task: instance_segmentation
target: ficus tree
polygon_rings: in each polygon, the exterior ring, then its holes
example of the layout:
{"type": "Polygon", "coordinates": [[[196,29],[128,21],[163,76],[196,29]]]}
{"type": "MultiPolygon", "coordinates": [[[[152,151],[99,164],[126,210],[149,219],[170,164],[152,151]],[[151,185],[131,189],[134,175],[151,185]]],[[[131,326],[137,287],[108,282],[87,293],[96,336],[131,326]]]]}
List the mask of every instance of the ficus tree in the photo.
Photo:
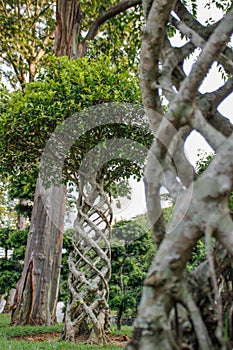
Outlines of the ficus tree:
{"type": "Polygon", "coordinates": [[[145,174],[148,212],[153,233],[158,249],[144,283],[144,288],[132,339],[127,346],[127,350],[182,349],[230,349],[232,345],[232,324],[229,300],[229,280],[233,278],[226,272],[232,261],[232,234],[233,224],[229,206],[229,197],[233,187],[233,126],[229,119],[219,112],[218,107],[221,103],[232,91],[232,48],[229,42],[233,31],[233,17],[232,2],[223,2],[211,1],[209,6],[225,6],[223,16],[217,23],[201,24],[187,5],[186,1],[156,1],[143,1],[146,24],[143,34],[140,62],[140,83],[142,98],[155,138],[148,156],[145,174]],[[202,174],[194,177],[191,166],[184,153],[184,142],[193,130],[199,131],[217,154],[202,174]],[[221,66],[225,77],[222,86],[210,92],[200,93],[199,88],[214,62],[221,66]],[[208,262],[200,265],[193,272],[187,273],[186,265],[200,237],[205,239],[208,262]],[[165,186],[176,204],[170,224],[166,226],[163,220],[159,193],[161,186],[165,186]],[[170,24],[188,41],[180,47],[174,47],[169,40],[167,28],[170,24]],[[199,53],[189,73],[185,73],[183,65],[186,57],[193,53],[198,47],[199,53]],[[165,113],[161,107],[161,91],[170,103],[165,113]],[[218,249],[213,251],[212,240],[218,249]],[[158,210],[161,214],[158,221],[158,210]]]}
{"type": "MultiPolygon", "coordinates": [[[[66,318],[64,336],[72,341],[84,336],[87,342],[105,342],[107,338],[109,311],[107,301],[109,292],[108,283],[111,267],[109,238],[110,222],[112,215],[110,199],[115,192],[120,180],[127,180],[133,172],[140,179],[147,148],[151,141],[151,135],[143,130],[144,115],[137,106],[130,104],[105,104],[86,109],[81,113],[70,118],[55,132],[46,147],[45,157],[42,161],[43,181],[54,182],[61,176],[61,170],[63,166],[67,169],[65,173],[76,186],[77,190],[77,197],[75,201],[77,212],[77,217],[74,223],[74,232],[72,239],[74,250],[69,259],[70,275],[68,281],[68,286],[70,293],[66,310],[66,318]],[[136,118],[133,110],[137,110],[136,118]],[[139,117],[140,122],[134,124],[139,117]],[[68,158],[65,157],[69,149],[68,158]],[[84,156],[79,151],[84,151],[84,156]]],[[[126,99],[130,98],[130,93],[122,92],[126,94],[126,99]]]]}

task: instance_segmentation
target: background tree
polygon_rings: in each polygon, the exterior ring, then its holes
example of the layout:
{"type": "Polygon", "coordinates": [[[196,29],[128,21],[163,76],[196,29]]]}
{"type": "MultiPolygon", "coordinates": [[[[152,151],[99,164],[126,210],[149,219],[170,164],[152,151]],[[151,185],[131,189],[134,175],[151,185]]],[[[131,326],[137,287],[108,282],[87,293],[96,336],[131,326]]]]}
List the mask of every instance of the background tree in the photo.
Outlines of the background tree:
{"type": "MultiPolygon", "coordinates": [[[[2,42],[0,55],[3,66],[3,83],[9,90],[9,85],[14,89],[19,88],[23,89],[27,82],[31,82],[35,79],[39,63],[45,64],[48,52],[52,50],[55,25],[54,20],[54,13],[55,7],[53,1],[11,1],[9,2],[1,2],[1,18],[0,18],[2,30],[1,35],[2,42]]],[[[4,174],[6,171],[9,184],[11,184],[11,195],[20,199],[20,202],[17,208],[19,214],[18,227],[24,227],[25,225],[22,219],[25,215],[31,216],[31,210],[29,200],[33,200],[33,194],[35,187],[35,171],[31,174],[24,172],[24,174],[18,169],[16,170],[15,158],[11,163],[8,169],[3,170],[4,174]],[[15,166],[13,174],[9,172],[9,168],[15,166]],[[14,173],[18,171],[17,177],[14,173]]],[[[27,249],[27,253],[25,259],[24,272],[17,289],[16,304],[21,302],[21,296],[23,293],[24,280],[27,276],[27,267],[31,266],[31,262],[33,249],[27,249]]],[[[36,196],[32,221],[34,225],[38,228],[35,216],[42,222],[46,222],[43,218],[43,210],[39,211],[35,208],[39,204],[38,200],[41,196],[36,196]]],[[[48,317],[38,312],[38,317],[42,317],[43,321],[50,322],[50,311],[48,307],[48,317]]],[[[23,318],[22,323],[27,322],[28,312],[20,314],[23,318]]],[[[29,281],[28,287],[30,290],[32,286],[29,281]]],[[[51,305],[50,305],[54,313],[56,309],[51,305]]],[[[26,308],[30,308],[26,301],[26,308]]],[[[27,295],[32,295],[31,291],[27,295]]],[[[20,317],[18,313],[18,322],[20,317]]],[[[30,244],[30,239],[27,243],[30,244]]],[[[54,246],[56,251],[56,244],[54,246]]]]}
{"type": "Polygon", "coordinates": [[[140,70],[140,80],[143,103],[146,108],[151,127],[156,137],[149,153],[145,175],[148,211],[154,237],[158,246],[158,250],[144,284],[143,295],[134,328],[134,337],[127,347],[128,350],[171,349],[189,348],[202,349],[225,349],[232,348],[230,306],[219,284],[221,274],[232,260],[232,232],[233,224],[228,199],[233,187],[233,125],[217,109],[219,105],[232,91],[232,49],[229,42],[233,29],[233,13],[230,2],[225,2],[229,7],[220,22],[203,25],[195,18],[195,12],[189,12],[185,2],[177,1],[143,1],[146,24],[143,35],[140,70]],[[180,137],[184,140],[194,130],[200,132],[215,151],[216,155],[201,176],[192,178],[192,169],[184,155],[184,145],[180,137]],[[220,88],[208,93],[201,94],[198,90],[214,61],[222,66],[226,74],[226,79],[220,88]],[[159,194],[161,186],[165,186],[176,203],[172,219],[169,227],[165,227],[162,216],[156,221],[156,214],[161,206],[159,194]],[[201,237],[205,237],[208,263],[199,265],[195,271],[187,273],[185,267],[197,242],[201,237]],[[179,48],[171,46],[168,36],[167,27],[170,23],[187,39],[187,43],[179,48]],[[197,46],[200,53],[189,74],[185,74],[183,68],[184,59],[194,51],[197,46]],[[170,103],[165,114],[161,107],[161,90],[170,103]],[[211,243],[213,238],[219,246],[217,254],[213,254],[211,243]],[[163,177],[160,169],[156,168],[154,155],[163,169],[163,177]]]}
{"type": "Polygon", "coordinates": [[[23,87],[28,82],[34,81],[37,71],[38,63],[45,64],[46,60],[46,53],[52,50],[54,31],[54,9],[55,11],[54,1],[40,0],[35,2],[31,0],[27,1],[24,0],[20,1],[12,0],[14,1],[1,1],[0,8],[1,12],[0,23],[2,29],[0,35],[1,42],[0,59],[2,67],[1,72],[3,79],[2,83],[6,86],[14,89],[19,86],[23,87]]]}
{"type": "MultiPolygon", "coordinates": [[[[7,135],[5,146],[8,150],[8,156],[3,149],[4,163],[9,169],[10,159],[14,165],[13,153],[18,166],[17,171],[36,173],[37,165],[33,160],[38,158],[50,128],[52,128],[52,122],[57,123],[65,119],[71,109],[73,113],[88,106],[90,103],[97,104],[99,99],[103,102],[103,94],[106,99],[119,101],[123,100],[131,102],[139,99],[138,89],[136,80],[123,67],[113,66],[109,61],[109,69],[106,65],[108,58],[103,55],[102,60],[104,62],[105,70],[98,71],[102,65],[100,60],[96,61],[86,58],[79,61],[71,61],[65,58],[57,62],[52,62],[45,72],[41,82],[35,82],[27,85],[23,93],[15,92],[3,110],[2,117],[3,124],[6,129],[2,131],[7,135]],[[11,140],[15,135],[8,130],[18,130],[23,143],[18,142],[17,147],[19,158],[15,152],[14,145],[11,140]],[[25,147],[24,139],[31,143],[34,142],[30,154],[25,147]],[[124,85],[126,90],[117,91],[112,84],[113,80],[119,86],[124,85]],[[40,98],[46,94],[48,100],[40,98]],[[18,108],[14,108],[16,100],[18,108]],[[35,123],[38,126],[35,133],[35,123]],[[84,80],[79,80],[82,75],[84,80]],[[33,141],[31,141],[31,135],[33,135],[33,141]]],[[[131,135],[131,139],[142,139],[141,131],[136,128],[118,125],[113,126],[106,124],[105,130],[99,128],[90,131],[90,134],[84,135],[73,148],[65,168],[65,179],[69,179],[75,182],[76,172],[72,169],[79,169],[82,156],[101,141],[107,141],[108,137],[122,137],[122,135],[131,135]]],[[[112,170],[113,164],[106,165],[105,174],[108,174],[105,184],[105,190],[112,194],[113,182],[120,177],[129,177],[131,173],[139,170],[133,164],[129,167],[130,161],[119,162],[119,167],[109,175],[109,166],[112,170]]],[[[38,245],[34,246],[38,239],[28,245],[31,249],[35,247],[37,253],[38,245]]],[[[38,274],[41,264],[39,258],[37,272],[38,279],[42,274],[38,274]]],[[[48,242],[40,248],[42,250],[50,246],[48,242]]],[[[38,289],[39,297],[43,297],[38,287],[34,294],[34,298],[38,289]]],[[[27,316],[25,312],[18,315],[23,318],[27,316]]],[[[150,144],[150,134],[149,139],[143,141],[150,144]]],[[[30,293],[28,299],[29,303],[31,299],[30,293]]],[[[14,313],[17,321],[18,314],[14,313]]],[[[32,305],[35,311],[37,306],[32,305]]],[[[42,267],[46,269],[45,262],[42,267]]],[[[49,235],[49,240],[54,238],[49,235]]],[[[44,305],[41,301],[38,305],[44,305]]],[[[129,155],[129,149],[126,154],[129,155]]],[[[12,172],[15,169],[13,165],[12,172]]],[[[37,311],[36,315],[40,316],[37,311]]],[[[119,116],[119,108],[117,111],[119,116]]]]}
{"type": "Polygon", "coordinates": [[[28,229],[24,230],[18,230],[14,229],[7,227],[9,228],[0,228],[0,245],[4,250],[5,256],[0,259],[0,265],[1,271],[5,272],[1,274],[0,281],[0,294],[6,297],[9,293],[10,289],[16,287],[17,280],[19,279],[21,273],[23,262],[28,229]],[[9,250],[13,253],[9,256],[9,250]]]}
{"type": "Polygon", "coordinates": [[[16,229],[17,223],[17,215],[14,209],[15,203],[11,199],[9,195],[9,184],[5,181],[1,181],[0,202],[0,221],[1,225],[0,232],[0,246],[3,251],[0,261],[0,267],[2,272],[0,279],[0,295],[6,298],[11,288],[15,287],[17,281],[20,275],[22,267],[26,240],[28,229],[26,229],[21,231],[16,229]]]}
{"type": "Polygon", "coordinates": [[[131,310],[131,315],[135,315],[142,289],[143,280],[144,280],[150,264],[151,264],[154,253],[155,247],[151,238],[149,230],[149,225],[142,225],[141,223],[142,219],[137,217],[132,220],[120,221],[113,226],[112,233],[113,241],[111,245],[112,261],[112,276],[110,282],[110,300],[109,304],[112,310],[117,310],[117,316],[116,321],[118,330],[120,330],[122,325],[122,318],[127,310],[131,310]]]}

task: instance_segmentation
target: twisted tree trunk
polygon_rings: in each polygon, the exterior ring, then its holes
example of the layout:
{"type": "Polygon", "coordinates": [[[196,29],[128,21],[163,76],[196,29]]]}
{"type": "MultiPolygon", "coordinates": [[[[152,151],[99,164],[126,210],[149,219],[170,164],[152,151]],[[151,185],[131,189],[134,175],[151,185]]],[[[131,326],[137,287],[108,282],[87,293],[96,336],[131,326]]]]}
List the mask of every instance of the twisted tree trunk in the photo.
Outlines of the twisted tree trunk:
{"type": "Polygon", "coordinates": [[[108,283],[111,272],[110,228],[112,217],[112,211],[106,195],[103,190],[103,184],[97,184],[90,180],[91,190],[88,195],[83,192],[79,194],[79,204],[77,207],[78,212],[74,227],[75,233],[72,239],[74,250],[70,255],[69,260],[69,268],[70,272],[68,280],[68,286],[70,294],[66,310],[65,323],[65,339],[74,341],[81,337],[90,343],[95,343],[102,344],[106,342],[110,324],[109,321],[109,308],[108,304],[109,290],[108,283]]]}

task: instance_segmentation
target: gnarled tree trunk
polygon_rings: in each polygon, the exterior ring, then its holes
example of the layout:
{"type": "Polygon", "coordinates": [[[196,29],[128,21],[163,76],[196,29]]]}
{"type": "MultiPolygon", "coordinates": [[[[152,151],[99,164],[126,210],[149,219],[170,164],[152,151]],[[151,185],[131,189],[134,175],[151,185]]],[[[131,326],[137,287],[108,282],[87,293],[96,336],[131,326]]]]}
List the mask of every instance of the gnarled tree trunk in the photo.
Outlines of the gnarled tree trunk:
{"type": "Polygon", "coordinates": [[[203,26],[189,13],[181,1],[150,1],[144,0],[146,23],[143,35],[140,77],[143,102],[149,118],[151,127],[156,137],[149,153],[145,175],[148,212],[158,250],[144,284],[143,294],[137,318],[135,322],[133,338],[127,346],[127,350],[219,349],[223,350],[232,348],[232,308],[225,297],[228,288],[222,289],[219,284],[225,274],[225,268],[231,266],[233,251],[233,222],[229,211],[228,198],[233,188],[233,147],[232,124],[217,111],[218,106],[232,91],[232,77],[228,77],[222,87],[210,93],[201,94],[198,89],[214,61],[221,62],[226,72],[233,74],[232,58],[233,51],[226,45],[233,31],[233,9],[217,24],[203,26]],[[192,168],[184,154],[184,141],[192,130],[199,131],[216,152],[216,156],[201,176],[192,179],[192,168]],[[167,228],[162,224],[163,220],[155,222],[156,213],[161,207],[159,191],[165,185],[176,205],[171,222],[167,228]],[[197,240],[205,236],[207,255],[207,262],[190,274],[185,269],[197,240]],[[173,48],[167,37],[167,27],[169,21],[183,34],[188,36],[189,42],[180,48],[173,48]],[[184,58],[192,52],[197,46],[202,50],[187,77],[183,70],[184,58]],[[159,89],[163,91],[170,104],[166,113],[162,112],[159,89]],[[216,251],[212,252],[211,242],[214,237],[216,243],[216,251]]]}

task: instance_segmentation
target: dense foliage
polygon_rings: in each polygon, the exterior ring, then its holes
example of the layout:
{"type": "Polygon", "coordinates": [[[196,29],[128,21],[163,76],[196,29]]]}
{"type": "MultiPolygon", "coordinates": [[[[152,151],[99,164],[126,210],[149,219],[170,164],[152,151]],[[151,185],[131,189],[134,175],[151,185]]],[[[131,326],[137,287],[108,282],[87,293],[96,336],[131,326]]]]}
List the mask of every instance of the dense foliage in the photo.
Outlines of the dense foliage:
{"type": "MultiPolygon", "coordinates": [[[[113,65],[108,57],[103,55],[97,60],[86,58],[72,62],[66,58],[51,58],[48,66],[41,71],[37,81],[26,85],[23,92],[17,91],[5,96],[0,105],[1,115],[0,120],[1,124],[0,133],[0,154],[2,161],[0,167],[0,171],[7,176],[11,186],[12,197],[33,199],[34,187],[38,172],[39,161],[47,140],[59,124],[72,115],[90,106],[112,101],[117,102],[133,102],[140,101],[140,97],[137,80],[122,66],[113,65]]],[[[80,162],[84,154],[104,136],[102,132],[100,136],[92,135],[91,143],[87,144],[87,135],[82,139],[79,155],[75,157],[80,162]]]]}
{"type": "MultiPolygon", "coordinates": [[[[109,286],[110,286],[110,297],[109,304],[112,310],[117,312],[117,326],[120,330],[122,322],[122,317],[127,314],[134,316],[136,315],[138,305],[140,301],[143,284],[143,282],[146,276],[156,250],[155,244],[152,238],[146,213],[135,217],[129,220],[122,220],[115,223],[112,229],[112,241],[111,245],[112,263],[112,275],[109,286]]],[[[172,207],[162,209],[167,222],[169,221],[172,213],[172,207]]]]}
{"type": "Polygon", "coordinates": [[[138,303],[139,305],[143,282],[154,255],[155,249],[148,227],[142,226],[135,220],[129,220],[125,221],[121,221],[115,224],[112,231],[114,241],[111,248],[112,256],[112,276],[110,282],[110,297],[109,304],[112,310],[117,310],[117,324],[119,330],[121,327],[122,318],[126,311],[130,311],[131,314],[136,314],[138,303]]]}
{"type": "Polygon", "coordinates": [[[9,83],[14,90],[19,84],[22,86],[29,81],[33,81],[37,71],[37,64],[41,59],[41,64],[46,64],[46,54],[53,49],[53,34],[55,26],[54,13],[54,1],[42,0],[35,1],[31,0],[24,0],[20,1],[14,0],[9,1],[2,1],[0,4],[0,27],[1,25],[0,39],[1,43],[0,56],[2,83],[9,88],[9,83]]]}

